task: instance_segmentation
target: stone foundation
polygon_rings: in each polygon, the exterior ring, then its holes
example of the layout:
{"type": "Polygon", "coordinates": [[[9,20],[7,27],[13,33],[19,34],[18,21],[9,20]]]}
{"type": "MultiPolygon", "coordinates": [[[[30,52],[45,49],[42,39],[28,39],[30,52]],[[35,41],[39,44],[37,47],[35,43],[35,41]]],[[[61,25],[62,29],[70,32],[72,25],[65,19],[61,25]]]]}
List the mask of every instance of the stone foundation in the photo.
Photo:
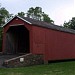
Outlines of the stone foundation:
{"type": "Polygon", "coordinates": [[[43,55],[40,55],[32,54],[31,53],[29,54],[24,55],[14,58],[4,61],[3,66],[8,67],[22,67],[34,65],[43,64],[44,63],[43,59],[43,55]]]}

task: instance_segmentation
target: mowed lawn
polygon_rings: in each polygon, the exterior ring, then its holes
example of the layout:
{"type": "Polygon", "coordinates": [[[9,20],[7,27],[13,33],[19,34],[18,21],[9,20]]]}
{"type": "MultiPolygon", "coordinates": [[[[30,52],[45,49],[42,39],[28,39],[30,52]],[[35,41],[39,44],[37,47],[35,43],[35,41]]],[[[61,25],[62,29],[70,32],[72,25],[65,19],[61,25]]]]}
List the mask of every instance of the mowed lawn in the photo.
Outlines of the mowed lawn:
{"type": "Polygon", "coordinates": [[[62,62],[54,63],[50,63],[47,65],[40,65],[27,67],[13,68],[7,68],[1,69],[0,67],[0,75],[75,75],[75,61],[70,61],[66,62],[62,62]]]}

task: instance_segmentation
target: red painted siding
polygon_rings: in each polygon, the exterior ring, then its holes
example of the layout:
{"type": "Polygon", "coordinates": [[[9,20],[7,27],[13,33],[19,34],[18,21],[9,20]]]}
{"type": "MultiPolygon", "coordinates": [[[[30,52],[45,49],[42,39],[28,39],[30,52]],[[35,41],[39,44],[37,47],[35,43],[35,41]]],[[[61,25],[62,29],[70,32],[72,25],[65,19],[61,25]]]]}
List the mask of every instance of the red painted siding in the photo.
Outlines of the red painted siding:
{"type": "Polygon", "coordinates": [[[41,27],[33,26],[33,40],[34,38],[33,43],[33,53],[40,54],[44,54],[44,56],[45,58],[43,59],[48,60],[55,60],[66,59],[70,59],[75,58],[75,34],[72,34],[64,32],[54,30],[42,28],[41,27]]]}
{"type": "Polygon", "coordinates": [[[12,25],[22,24],[26,23],[24,21],[16,17],[5,26],[9,25],[7,26],[12,25]]]}
{"type": "Polygon", "coordinates": [[[52,30],[46,30],[46,50],[48,50],[44,52],[46,52],[46,56],[45,54],[47,60],[53,60],[66,59],[70,59],[75,58],[75,34],[72,34],[58,31],[52,30]]]}
{"type": "Polygon", "coordinates": [[[6,32],[9,28],[9,27],[13,25],[14,26],[21,25],[25,25],[25,26],[29,31],[31,26],[22,20],[16,17],[17,18],[15,18],[4,27],[4,31],[6,32]]]}
{"type": "Polygon", "coordinates": [[[75,34],[72,34],[64,32],[54,30],[40,27],[27,24],[27,23],[20,19],[15,18],[5,26],[3,32],[3,51],[4,49],[6,34],[6,33],[10,26],[11,25],[23,24],[29,31],[30,45],[30,52],[34,54],[43,54],[44,56],[44,60],[55,60],[66,59],[70,59],[75,58],[75,34]]]}
{"type": "Polygon", "coordinates": [[[38,53],[39,54],[44,54],[45,48],[45,29],[41,28],[42,27],[33,26],[33,30],[32,28],[33,32],[33,40],[34,38],[33,43],[33,53],[37,53],[36,54],[38,53]]]}

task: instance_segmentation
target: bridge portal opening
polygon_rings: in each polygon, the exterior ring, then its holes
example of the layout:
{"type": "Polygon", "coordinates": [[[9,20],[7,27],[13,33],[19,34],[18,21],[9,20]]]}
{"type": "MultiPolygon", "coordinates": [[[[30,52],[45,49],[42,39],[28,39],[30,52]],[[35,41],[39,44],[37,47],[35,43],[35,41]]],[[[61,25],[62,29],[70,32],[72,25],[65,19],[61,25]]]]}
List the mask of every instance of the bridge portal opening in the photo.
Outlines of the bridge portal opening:
{"type": "Polygon", "coordinates": [[[30,44],[29,35],[29,31],[25,26],[21,25],[19,26],[10,26],[10,27],[6,33],[6,37],[5,48],[5,53],[11,53],[9,54],[20,53],[29,53],[30,51],[30,44]]]}

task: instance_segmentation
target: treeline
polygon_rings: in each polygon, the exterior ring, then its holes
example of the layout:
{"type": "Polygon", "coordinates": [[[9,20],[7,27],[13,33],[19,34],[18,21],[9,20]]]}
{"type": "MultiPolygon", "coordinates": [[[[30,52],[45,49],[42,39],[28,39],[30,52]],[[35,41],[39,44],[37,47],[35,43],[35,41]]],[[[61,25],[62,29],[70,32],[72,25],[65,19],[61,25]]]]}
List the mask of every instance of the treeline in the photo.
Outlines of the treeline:
{"type": "MultiPolygon", "coordinates": [[[[17,15],[21,17],[27,17],[38,20],[43,21],[50,23],[54,23],[54,21],[44,12],[43,12],[41,7],[34,7],[36,8],[31,7],[31,9],[30,7],[26,13],[21,11],[22,12],[19,12],[16,14],[15,15],[17,15]]],[[[3,7],[1,7],[0,10],[0,25],[3,26],[1,25],[5,24],[5,22],[9,21],[13,16],[13,15],[15,14],[10,14],[8,10],[7,10],[3,7]]]]}

